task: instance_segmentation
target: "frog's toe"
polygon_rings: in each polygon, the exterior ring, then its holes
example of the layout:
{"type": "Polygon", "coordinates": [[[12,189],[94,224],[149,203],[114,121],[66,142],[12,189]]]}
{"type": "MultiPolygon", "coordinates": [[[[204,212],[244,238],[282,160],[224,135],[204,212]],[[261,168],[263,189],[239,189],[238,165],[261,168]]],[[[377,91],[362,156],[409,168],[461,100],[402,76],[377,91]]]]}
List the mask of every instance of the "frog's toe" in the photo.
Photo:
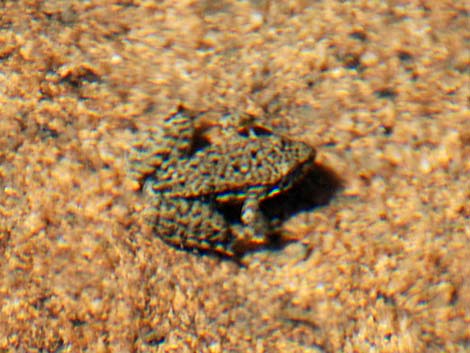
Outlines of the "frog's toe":
{"type": "Polygon", "coordinates": [[[245,226],[237,225],[231,227],[231,231],[234,237],[233,243],[231,247],[233,252],[240,254],[250,250],[254,250],[261,247],[267,243],[267,239],[265,233],[255,232],[253,228],[245,226]]]}
{"type": "Polygon", "coordinates": [[[241,219],[242,223],[246,225],[253,224],[256,220],[257,216],[257,212],[255,212],[255,210],[251,208],[250,208],[242,211],[241,219]]]}

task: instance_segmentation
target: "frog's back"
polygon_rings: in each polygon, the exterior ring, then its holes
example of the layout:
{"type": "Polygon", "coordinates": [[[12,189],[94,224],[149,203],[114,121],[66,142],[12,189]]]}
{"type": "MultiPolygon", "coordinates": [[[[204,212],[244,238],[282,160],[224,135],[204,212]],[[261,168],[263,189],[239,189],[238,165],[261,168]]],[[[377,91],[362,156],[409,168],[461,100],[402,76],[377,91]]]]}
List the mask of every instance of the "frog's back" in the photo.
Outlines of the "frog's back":
{"type": "Polygon", "coordinates": [[[182,163],[176,166],[172,165],[162,169],[152,183],[153,192],[162,192],[173,197],[200,197],[206,195],[222,195],[226,194],[231,198],[243,198],[247,190],[265,189],[271,187],[280,189],[287,188],[290,183],[290,179],[308,164],[313,164],[315,156],[315,149],[301,142],[292,141],[277,135],[269,135],[257,137],[242,137],[228,141],[223,145],[211,145],[197,152],[182,163]]]}

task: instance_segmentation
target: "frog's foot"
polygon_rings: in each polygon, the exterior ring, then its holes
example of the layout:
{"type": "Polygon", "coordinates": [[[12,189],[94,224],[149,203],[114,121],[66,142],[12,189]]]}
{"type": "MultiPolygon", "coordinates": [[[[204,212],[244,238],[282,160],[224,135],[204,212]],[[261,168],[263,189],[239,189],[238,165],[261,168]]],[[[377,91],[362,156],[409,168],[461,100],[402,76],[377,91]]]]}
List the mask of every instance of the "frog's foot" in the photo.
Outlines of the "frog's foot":
{"type": "Polygon", "coordinates": [[[166,199],[160,196],[156,195],[152,199],[152,207],[148,209],[144,215],[146,221],[150,223],[156,234],[166,242],[181,248],[213,252],[232,258],[235,254],[231,248],[234,239],[228,223],[221,213],[215,210],[210,203],[197,200],[190,200],[182,198],[174,198],[166,199]]]}
{"type": "Polygon", "coordinates": [[[268,243],[268,237],[264,234],[256,233],[252,227],[236,224],[231,226],[231,232],[234,237],[234,239],[230,247],[231,252],[239,256],[248,251],[256,250],[262,247],[268,243]]]}
{"type": "Polygon", "coordinates": [[[253,193],[249,195],[242,206],[241,217],[242,224],[234,225],[231,226],[231,232],[234,236],[234,240],[231,249],[236,254],[242,254],[247,251],[255,250],[267,244],[268,242],[267,234],[269,234],[269,225],[267,220],[259,208],[258,194],[253,193]]]}

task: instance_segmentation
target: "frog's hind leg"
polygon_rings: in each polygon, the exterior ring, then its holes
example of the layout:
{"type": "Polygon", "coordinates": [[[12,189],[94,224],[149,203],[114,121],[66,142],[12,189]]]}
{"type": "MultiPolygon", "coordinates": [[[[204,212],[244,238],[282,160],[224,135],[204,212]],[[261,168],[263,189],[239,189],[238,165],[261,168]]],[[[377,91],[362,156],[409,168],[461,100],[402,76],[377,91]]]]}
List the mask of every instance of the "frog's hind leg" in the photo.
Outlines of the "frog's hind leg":
{"type": "Polygon", "coordinates": [[[211,203],[181,198],[173,198],[169,199],[156,197],[152,201],[152,207],[146,211],[145,219],[151,224],[156,234],[166,242],[178,247],[188,249],[195,249],[203,251],[214,252],[232,258],[235,254],[231,249],[234,239],[230,226],[222,214],[212,207],[211,203]]]}
{"type": "Polygon", "coordinates": [[[142,138],[135,142],[132,148],[128,159],[129,165],[129,170],[128,175],[131,180],[138,183],[139,187],[141,188],[145,179],[159,169],[167,170],[180,160],[185,158],[191,152],[192,142],[194,134],[193,120],[180,110],[164,119],[162,130],[162,134],[151,132],[146,133],[142,138]]]}
{"type": "Polygon", "coordinates": [[[188,157],[191,151],[195,130],[193,120],[180,109],[179,111],[165,119],[163,127],[164,129],[164,133],[162,147],[166,147],[161,150],[160,154],[164,156],[164,160],[169,160],[173,158],[181,158],[188,157]]]}

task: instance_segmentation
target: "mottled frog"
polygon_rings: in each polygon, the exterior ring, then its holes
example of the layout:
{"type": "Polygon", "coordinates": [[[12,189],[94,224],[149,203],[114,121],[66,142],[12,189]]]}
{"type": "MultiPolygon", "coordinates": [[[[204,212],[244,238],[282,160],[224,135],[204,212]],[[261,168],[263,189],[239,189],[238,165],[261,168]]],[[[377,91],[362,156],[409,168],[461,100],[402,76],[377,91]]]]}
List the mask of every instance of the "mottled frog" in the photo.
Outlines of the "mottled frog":
{"type": "Polygon", "coordinates": [[[307,173],[312,170],[316,153],[314,149],[305,143],[291,140],[268,129],[261,129],[254,126],[231,128],[222,144],[209,144],[199,149],[194,149],[195,130],[193,120],[180,111],[165,119],[163,137],[160,142],[152,135],[139,145],[131,166],[131,177],[143,186],[143,192],[151,206],[147,213],[147,218],[152,224],[156,233],[166,241],[180,247],[212,251],[228,256],[239,255],[249,249],[256,248],[269,242],[269,224],[260,209],[260,203],[267,198],[272,197],[287,190],[307,173]],[[221,210],[225,205],[240,205],[241,212],[235,221],[221,210]]]}

